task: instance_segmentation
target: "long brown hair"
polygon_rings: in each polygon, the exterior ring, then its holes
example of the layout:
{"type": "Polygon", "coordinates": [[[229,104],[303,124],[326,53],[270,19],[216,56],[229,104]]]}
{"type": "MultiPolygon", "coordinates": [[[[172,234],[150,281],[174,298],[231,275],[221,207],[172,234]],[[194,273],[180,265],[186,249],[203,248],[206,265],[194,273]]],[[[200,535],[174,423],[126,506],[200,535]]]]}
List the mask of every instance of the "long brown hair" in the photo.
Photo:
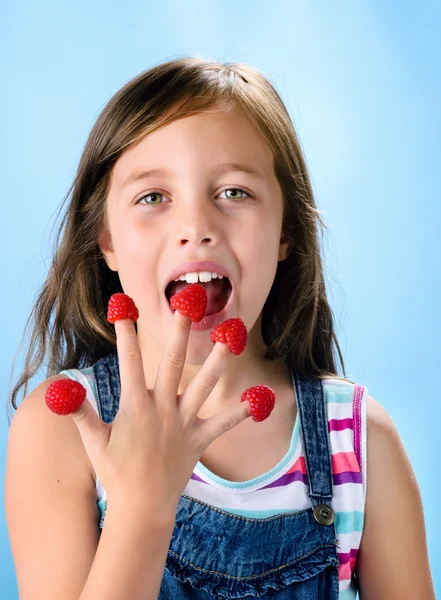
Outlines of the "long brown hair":
{"type": "Polygon", "coordinates": [[[32,330],[23,370],[8,399],[15,410],[17,393],[24,385],[23,398],[30,380],[44,363],[49,377],[64,369],[90,366],[116,349],[114,328],[107,322],[106,311],[109,298],[113,293],[123,291],[117,274],[108,268],[98,246],[99,235],[106,226],[105,202],[113,166],[123,152],[149,133],[175,120],[218,106],[228,107],[233,105],[244,113],[265,138],[273,153],[275,172],[283,193],[284,205],[283,234],[289,246],[289,258],[279,263],[274,282],[262,312],[262,334],[267,347],[267,358],[283,358],[290,361],[296,372],[315,378],[339,377],[336,370],[335,351],[346,376],[343,359],[334,329],[333,314],[327,299],[320,246],[326,226],[317,210],[303,153],[293,124],[281,98],[269,80],[255,68],[241,63],[220,63],[198,57],[188,57],[161,63],[133,78],[110,99],[93,126],[80,159],[75,178],[61,205],[71,196],[58,230],[53,261],[27,322],[21,344],[30,325],[32,330]]]}

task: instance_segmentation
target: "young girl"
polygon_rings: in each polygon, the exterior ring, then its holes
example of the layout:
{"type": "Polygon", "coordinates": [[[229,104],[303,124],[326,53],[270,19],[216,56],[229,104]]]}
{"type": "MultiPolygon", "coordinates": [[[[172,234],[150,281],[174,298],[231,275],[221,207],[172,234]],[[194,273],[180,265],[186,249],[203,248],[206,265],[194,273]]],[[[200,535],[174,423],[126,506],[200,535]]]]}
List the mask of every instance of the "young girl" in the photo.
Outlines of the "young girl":
{"type": "Polygon", "coordinates": [[[57,598],[81,600],[246,598],[348,600],[359,594],[362,600],[434,599],[420,496],[414,474],[391,418],[364,386],[337,375],[335,350],[346,374],[326,293],[320,250],[319,228],[324,226],[314,200],[305,160],[291,120],[276,90],[264,76],[246,64],[223,65],[196,57],[162,63],[129,81],[106,105],[90,134],[79,164],[63,226],[64,232],[48,276],[34,309],[35,325],[24,371],[11,393],[12,407],[22,386],[25,395],[10,426],[5,497],[8,527],[21,600],[57,598]],[[45,404],[46,389],[54,380],[75,378],[87,389],[87,400],[70,417],[55,415],[45,404]],[[199,324],[171,309],[169,301],[175,291],[194,281],[201,281],[208,294],[207,315],[199,324]],[[248,329],[247,347],[234,357],[226,344],[210,341],[211,328],[229,318],[241,318],[248,329]],[[276,392],[275,410],[263,422],[253,421],[249,403],[240,401],[243,390],[264,383],[276,392]],[[136,323],[126,318],[111,324],[105,319],[109,298],[118,291],[131,296],[140,312],[136,323]],[[49,354],[48,378],[26,396],[27,384],[49,354]]]}

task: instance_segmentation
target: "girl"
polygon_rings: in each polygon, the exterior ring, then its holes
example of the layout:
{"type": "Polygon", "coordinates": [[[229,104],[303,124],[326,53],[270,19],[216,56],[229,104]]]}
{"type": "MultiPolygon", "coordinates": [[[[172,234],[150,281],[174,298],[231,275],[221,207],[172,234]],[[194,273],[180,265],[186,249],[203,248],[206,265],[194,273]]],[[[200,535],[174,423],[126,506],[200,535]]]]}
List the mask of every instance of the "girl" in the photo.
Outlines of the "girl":
{"type": "Polygon", "coordinates": [[[267,79],[248,65],[223,65],[195,57],[162,63],[131,80],[110,100],[94,125],[81,158],[62,228],[64,233],[34,311],[35,324],[24,372],[11,392],[12,403],[49,354],[49,377],[34,389],[19,406],[9,433],[5,499],[9,532],[21,599],[162,599],[207,598],[347,599],[380,600],[434,598],[419,489],[394,424],[384,409],[359,384],[337,375],[335,349],[345,372],[325,288],[317,228],[324,225],[315,204],[305,161],[292,123],[279,95],[267,79]],[[62,378],[78,379],[87,389],[87,400],[69,419],[49,412],[44,399],[49,383],[62,378]],[[210,307],[200,324],[171,310],[169,299],[178,287],[199,280],[206,288],[210,307]],[[226,344],[210,342],[213,325],[240,316],[248,330],[248,347],[238,356],[232,356],[226,344]],[[270,418],[254,423],[248,403],[239,401],[243,389],[263,383],[275,390],[277,401],[270,418]],[[112,325],[105,319],[108,300],[117,291],[130,295],[140,311],[137,323],[124,318],[112,325]]]}

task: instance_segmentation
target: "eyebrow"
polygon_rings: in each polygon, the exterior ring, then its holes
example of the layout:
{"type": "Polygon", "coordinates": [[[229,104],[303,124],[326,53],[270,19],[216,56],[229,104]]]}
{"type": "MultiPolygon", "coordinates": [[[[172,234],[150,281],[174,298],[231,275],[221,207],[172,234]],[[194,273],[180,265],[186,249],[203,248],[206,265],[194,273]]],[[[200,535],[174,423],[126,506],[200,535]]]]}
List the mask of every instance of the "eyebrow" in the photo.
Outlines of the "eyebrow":
{"type": "MultiPolygon", "coordinates": [[[[264,180],[264,177],[260,171],[244,163],[230,162],[226,163],[222,163],[213,168],[212,173],[219,175],[234,171],[246,173],[258,179],[264,180]]],[[[123,182],[120,188],[121,189],[139,180],[157,176],[167,176],[174,177],[173,172],[165,168],[156,168],[140,171],[136,171],[129,175],[123,182]]]]}

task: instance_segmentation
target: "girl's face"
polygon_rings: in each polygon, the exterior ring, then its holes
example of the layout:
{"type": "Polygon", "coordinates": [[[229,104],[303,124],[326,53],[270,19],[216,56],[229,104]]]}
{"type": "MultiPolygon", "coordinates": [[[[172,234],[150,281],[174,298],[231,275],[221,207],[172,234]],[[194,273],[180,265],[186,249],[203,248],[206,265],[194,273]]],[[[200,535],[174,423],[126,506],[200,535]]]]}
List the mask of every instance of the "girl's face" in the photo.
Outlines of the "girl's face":
{"type": "Polygon", "coordinates": [[[101,236],[100,247],[110,268],[118,273],[124,292],[133,298],[139,310],[138,335],[145,348],[163,348],[172,325],[172,313],[168,297],[187,282],[174,283],[181,273],[207,271],[229,276],[205,284],[209,300],[207,313],[217,313],[198,324],[193,324],[187,354],[188,364],[203,364],[213,346],[208,333],[215,324],[228,318],[241,317],[249,332],[248,352],[263,347],[260,316],[275,276],[278,261],[286,257],[286,244],[281,244],[283,208],[282,193],[275,175],[272,153],[264,138],[240,112],[233,108],[182,118],[146,136],[135,146],[123,153],[114,166],[107,201],[109,233],[101,236]],[[212,260],[218,265],[184,265],[212,260]],[[256,173],[239,170],[239,163],[256,173]]]}

